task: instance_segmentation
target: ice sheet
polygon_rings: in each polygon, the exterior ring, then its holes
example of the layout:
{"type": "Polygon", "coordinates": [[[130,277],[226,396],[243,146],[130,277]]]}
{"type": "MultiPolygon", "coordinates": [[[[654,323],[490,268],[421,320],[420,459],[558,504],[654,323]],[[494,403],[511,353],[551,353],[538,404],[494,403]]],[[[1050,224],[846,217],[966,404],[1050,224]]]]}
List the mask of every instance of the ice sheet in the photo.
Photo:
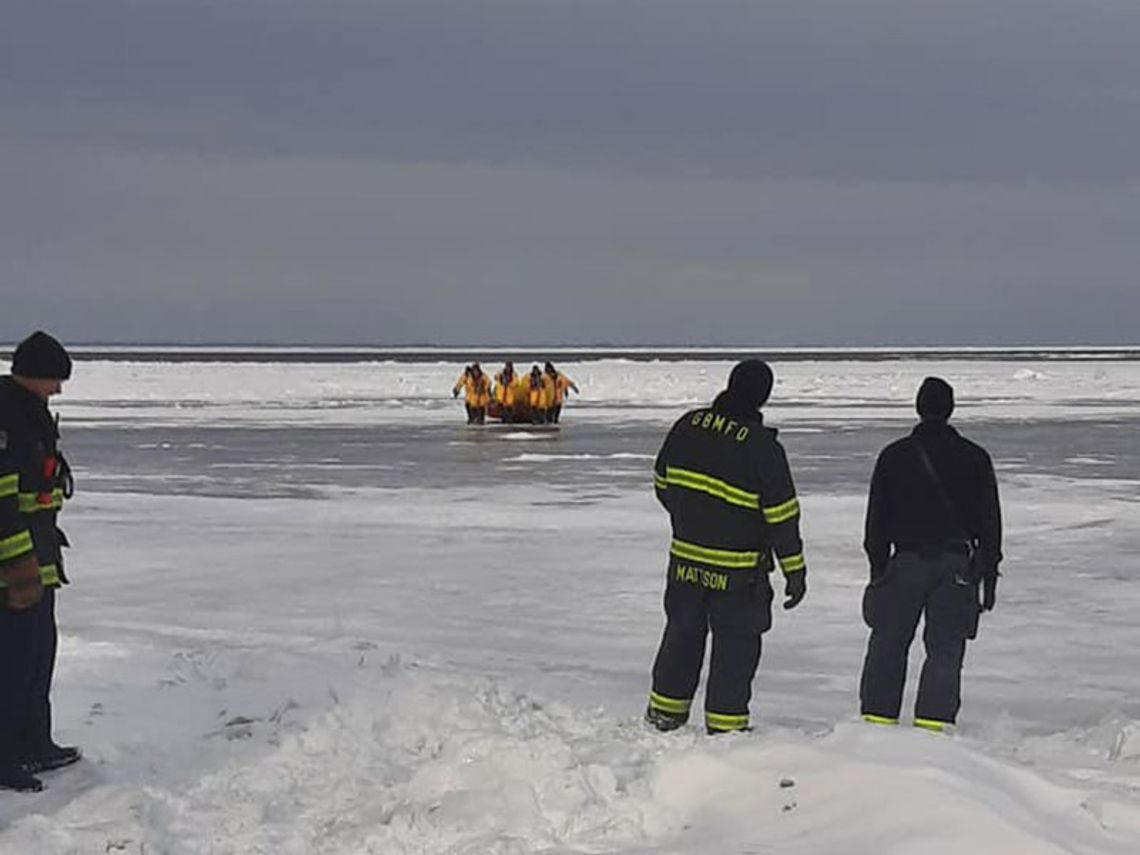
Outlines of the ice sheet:
{"type": "Polygon", "coordinates": [[[670,736],[648,732],[639,721],[660,629],[667,523],[649,490],[648,466],[663,427],[687,402],[709,398],[727,367],[712,363],[566,365],[585,393],[570,405],[560,440],[543,444],[464,438],[463,429],[420,430],[422,419],[461,419],[449,392],[457,365],[162,365],[83,363],[63,402],[64,442],[83,477],[63,521],[75,545],[59,611],[63,634],[55,697],[58,737],[85,746],[83,765],[46,776],[48,790],[37,796],[0,795],[0,853],[699,853],[710,852],[1135,853],[1140,835],[1140,628],[1140,513],[1125,442],[1110,455],[1075,448],[1069,432],[1133,430],[1139,372],[1134,364],[1038,364],[1031,379],[1008,363],[777,366],[784,384],[770,418],[782,426],[801,480],[810,591],[800,610],[777,614],[755,685],[755,733],[711,740],[694,727],[670,736]],[[952,738],[858,723],[855,690],[866,633],[857,611],[866,570],[859,546],[866,461],[885,436],[905,429],[913,387],[927,372],[953,374],[962,391],[964,421],[1005,444],[1000,474],[1008,531],[1001,600],[968,653],[961,725],[952,738]],[[1010,438],[1033,433],[1033,451],[1016,460],[1010,438]]]}

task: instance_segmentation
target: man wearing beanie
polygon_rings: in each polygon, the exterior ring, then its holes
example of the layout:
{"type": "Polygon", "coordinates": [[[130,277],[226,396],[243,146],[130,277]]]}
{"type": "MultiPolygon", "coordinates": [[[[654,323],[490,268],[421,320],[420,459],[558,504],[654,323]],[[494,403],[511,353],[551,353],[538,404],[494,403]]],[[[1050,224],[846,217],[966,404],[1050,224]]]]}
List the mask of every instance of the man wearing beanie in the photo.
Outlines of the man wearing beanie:
{"type": "Polygon", "coordinates": [[[924,618],[923,638],[926,654],[915,706],[914,725],[939,732],[954,724],[960,707],[960,678],[967,639],[975,637],[980,612],[994,609],[1001,548],[1001,517],[997,486],[991,459],[984,449],[964,438],[946,422],[954,409],[953,390],[943,379],[930,377],[922,383],[915,400],[920,421],[911,434],[887,446],[879,456],[872,478],[866,518],[864,547],[870,562],[870,581],[863,598],[863,618],[871,629],[860,686],[862,714],[871,724],[898,724],[907,666],[907,657],[920,617],[924,618]]]}
{"type": "Polygon", "coordinates": [[[705,725],[710,734],[748,729],[752,681],[761,657],[761,635],[771,627],[773,589],[768,577],[778,562],[785,579],[785,609],[794,608],[806,594],[806,566],[799,529],[799,506],[785,454],[775,430],[764,426],[759,410],[768,399],[774,381],[771,369],[761,360],[747,360],[733,367],[726,390],[709,406],[688,412],[673,425],[656,459],[653,476],[657,498],[671,515],[672,534],[665,595],[666,625],[654,665],[646,720],[660,731],[672,730],[686,724],[700,675],[708,632],[712,632],[712,646],[705,700],[705,725]]]}
{"type": "Polygon", "coordinates": [[[0,789],[34,792],[43,788],[37,773],[69,765],[81,758],[77,748],[57,745],[52,738],[50,691],[56,652],[57,633],[54,610],[55,589],[65,582],[61,549],[68,542],[57,526],[58,511],[72,492],[71,472],[58,446],[58,429],[46,403],[71,375],[71,360],[63,346],[49,334],[37,331],[19,344],[13,356],[10,375],[0,377],[0,652],[0,789]]]}

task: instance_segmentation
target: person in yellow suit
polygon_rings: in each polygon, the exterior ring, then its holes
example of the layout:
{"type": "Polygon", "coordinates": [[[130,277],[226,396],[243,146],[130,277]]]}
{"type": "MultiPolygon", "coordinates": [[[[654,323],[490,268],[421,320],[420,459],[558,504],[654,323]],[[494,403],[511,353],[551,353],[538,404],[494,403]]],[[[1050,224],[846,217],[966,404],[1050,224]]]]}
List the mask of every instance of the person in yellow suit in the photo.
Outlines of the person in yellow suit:
{"type": "Polygon", "coordinates": [[[549,410],[553,400],[553,384],[549,382],[536,363],[532,368],[526,379],[527,402],[530,408],[531,422],[537,424],[547,423],[549,410]]]}
{"type": "Polygon", "coordinates": [[[580,390],[574,382],[564,374],[558,371],[551,362],[547,361],[545,365],[545,376],[548,377],[553,387],[552,392],[552,401],[549,408],[549,422],[558,423],[564,398],[568,395],[570,390],[580,394],[580,390]]]}
{"type": "Polygon", "coordinates": [[[519,379],[515,373],[513,362],[507,361],[501,371],[495,375],[494,398],[502,409],[502,417],[504,422],[513,421],[516,407],[521,399],[519,393],[519,379]]]}
{"type": "Polygon", "coordinates": [[[486,411],[491,399],[490,379],[482,372],[480,365],[476,362],[471,366],[467,367],[453,388],[453,397],[458,396],[460,389],[465,390],[465,402],[467,413],[468,424],[485,424],[486,411]]]}
{"type": "Polygon", "coordinates": [[[556,380],[544,371],[541,373],[542,383],[542,387],[541,406],[544,413],[544,422],[549,423],[553,423],[553,411],[556,393],[556,380]]]}

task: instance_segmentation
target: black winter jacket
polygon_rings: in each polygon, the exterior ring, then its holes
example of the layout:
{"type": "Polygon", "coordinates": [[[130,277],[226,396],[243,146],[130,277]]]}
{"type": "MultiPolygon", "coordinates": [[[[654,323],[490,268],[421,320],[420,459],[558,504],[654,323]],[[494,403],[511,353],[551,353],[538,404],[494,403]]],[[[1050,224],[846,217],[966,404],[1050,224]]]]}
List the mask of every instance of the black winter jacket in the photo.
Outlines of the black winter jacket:
{"type": "Polygon", "coordinates": [[[1001,557],[1002,522],[997,484],[990,456],[983,448],[961,436],[954,428],[942,421],[923,421],[907,436],[888,445],[880,454],[873,473],[866,517],[864,548],[870,561],[872,577],[883,572],[893,549],[926,548],[971,542],[978,551],[977,568],[981,577],[996,575],[1001,557]],[[919,444],[924,448],[954,509],[953,513],[942,498],[919,454],[919,444]]]}

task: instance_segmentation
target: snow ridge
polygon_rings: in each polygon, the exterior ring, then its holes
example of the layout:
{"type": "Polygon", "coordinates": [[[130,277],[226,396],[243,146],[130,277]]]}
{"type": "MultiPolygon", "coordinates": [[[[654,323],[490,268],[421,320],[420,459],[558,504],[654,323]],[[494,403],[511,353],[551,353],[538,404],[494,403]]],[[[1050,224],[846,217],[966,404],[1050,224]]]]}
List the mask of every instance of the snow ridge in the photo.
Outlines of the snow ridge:
{"type": "MultiPolygon", "coordinates": [[[[53,817],[31,816],[16,823],[2,839],[7,851],[44,853],[106,852],[238,855],[305,855],[309,853],[391,853],[395,855],[502,855],[724,851],[813,853],[846,852],[1133,853],[1138,811],[1126,798],[1095,797],[990,756],[970,739],[844,723],[825,733],[763,726],[755,733],[710,739],[693,726],[678,734],[660,735],[639,723],[545,701],[514,689],[504,681],[463,676],[435,663],[404,662],[396,656],[360,669],[349,696],[330,695],[326,706],[301,722],[293,715],[228,723],[232,759],[186,786],[94,784],[53,817]]],[[[1114,756],[1136,773],[1135,722],[1125,725],[1114,756]]]]}

